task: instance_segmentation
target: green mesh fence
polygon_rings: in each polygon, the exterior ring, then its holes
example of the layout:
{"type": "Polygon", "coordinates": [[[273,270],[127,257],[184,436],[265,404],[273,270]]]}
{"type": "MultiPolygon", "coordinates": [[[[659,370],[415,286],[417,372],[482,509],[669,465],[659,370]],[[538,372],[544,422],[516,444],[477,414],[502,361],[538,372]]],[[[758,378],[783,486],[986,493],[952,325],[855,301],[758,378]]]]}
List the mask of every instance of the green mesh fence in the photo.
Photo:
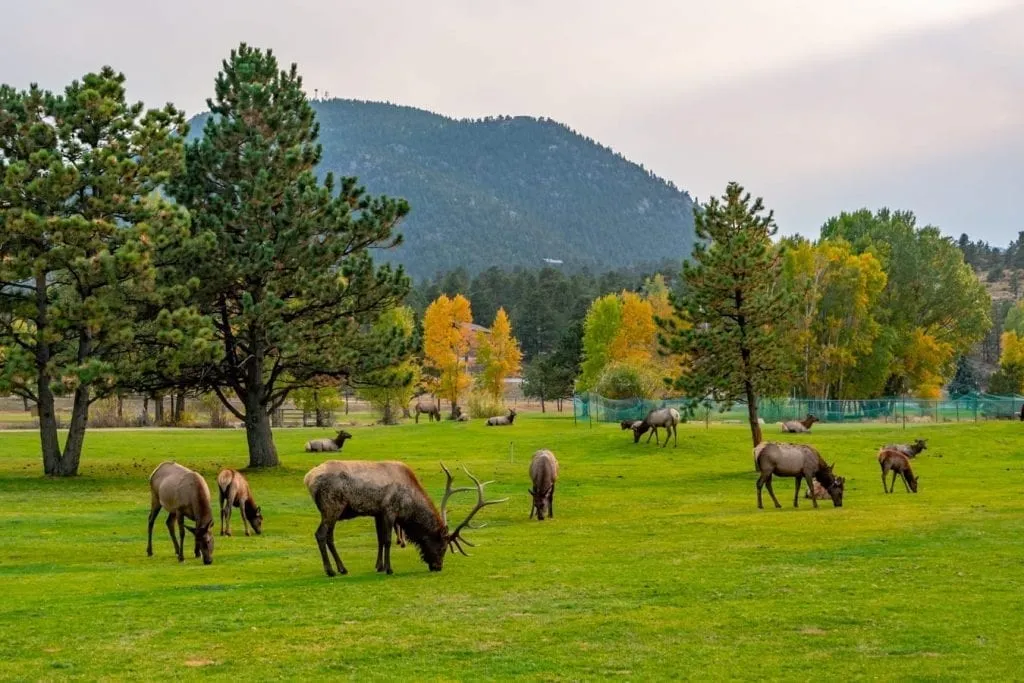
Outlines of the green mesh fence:
{"type": "MultiPolygon", "coordinates": [[[[1022,396],[1005,396],[986,394],[971,394],[960,397],[934,400],[898,397],[858,400],[826,400],[797,398],[763,399],[759,407],[759,415],[767,423],[771,423],[800,419],[810,412],[824,422],[860,422],[869,421],[892,422],[954,422],[1019,418],[1024,401],[1022,396]]],[[[685,397],[659,400],[637,399],[608,399],[592,393],[573,396],[574,414],[577,420],[601,422],[616,422],[641,419],[651,410],[666,407],[674,407],[684,414],[689,402],[685,397]]],[[[699,405],[690,420],[746,421],[747,411],[745,402],[738,402],[727,408],[723,404],[699,405]]]]}

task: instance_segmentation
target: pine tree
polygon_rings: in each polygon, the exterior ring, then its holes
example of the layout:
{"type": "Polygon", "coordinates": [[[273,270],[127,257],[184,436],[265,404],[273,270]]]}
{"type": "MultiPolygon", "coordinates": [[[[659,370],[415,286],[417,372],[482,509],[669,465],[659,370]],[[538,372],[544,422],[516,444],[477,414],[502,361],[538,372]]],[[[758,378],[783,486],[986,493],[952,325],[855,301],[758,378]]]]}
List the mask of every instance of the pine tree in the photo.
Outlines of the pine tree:
{"type": "Polygon", "coordinates": [[[683,263],[684,296],[673,301],[678,317],[694,325],[688,329],[671,320],[663,322],[662,344],[667,352],[685,355],[687,365],[673,383],[696,403],[710,395],[727,403],[740,399],[746,400],[752,437],[755,445],[762,441],[758,418],[758,397],[779,393],[785,385],[790,369],[781,329],[795,314],[794,298],[780,285],[781,257],[771,239],[777,229],[771,212],[766,212],[761,198],[753,199],[737,183],[729,183],[721,200],[714,198],[694,213],[698,240],[691,261],[683,263]]]}
{"type": "Polygon", "coordinates": [[[202,137],[186,148],[186,176],[171,187],[174,197],[191,211],[193,233],[210,235],[216,247],[197,255],[194,272],[202,283],[196,297],[202,311],[213,319],[222,354],[216,363],[196,369],[187,381],[216,392],[226,407],[245,423],[251,468],[278,464],[269,417],[294,390],[329,377],[337,379],[364,374],[400,363],[407,353],[396,338],[382,339],[368,332],[378,317],[398,304],[409,290],[403,271],[375,267],[369,250],[397,246],[396,224],[409,212],[405,201],[367,195],[354,177],[337,180],[329,173],[319,184],[314,171],[321,158],[319,129],[295,65],[280,71],[274,54],[241,44],[222,65],[202,137]]]}
{"type": "Polygon", "coordinates": [[[187,215],[161,198],[157,190],[182,168],[182,137],[187,130],[182,113],[169,105],[161,110],[143,111],[143,104],[126,102],[124,76],[107,67],[71,84],[59,95],[32,88],[24,93],[0,86],[0,335],[0,345],[7,349],[0,360],[0,388],[37,403],[44,469],[47,475],[77,475],[91,403],[113,391],[119,382],[117,361],[132,350],[140,334],[150,334],[166,343],[184,343],[175,333],[170,294],[158,283],[156,251],[187,236],[187,215]],[[67,441],[62,451],[58,439],[54,396],[72,393],[73,406],[67,441]]]}

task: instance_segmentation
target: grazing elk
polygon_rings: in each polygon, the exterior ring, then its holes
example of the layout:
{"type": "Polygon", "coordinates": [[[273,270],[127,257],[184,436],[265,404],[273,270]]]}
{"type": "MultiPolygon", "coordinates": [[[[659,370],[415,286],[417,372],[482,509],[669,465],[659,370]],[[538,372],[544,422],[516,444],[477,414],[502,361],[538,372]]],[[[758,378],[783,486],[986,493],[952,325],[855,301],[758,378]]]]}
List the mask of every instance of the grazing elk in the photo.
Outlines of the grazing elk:
{"type": "MultiPolygon", "coordinates": [[[[794,507],[798,507],[802,479],[819,482],[828,492],[836,508],[842,506],[845,478],[834,476],[833,465],[828,465],[813,447],[803,444],[795,444],[768,442],[763,442],[754,448],[755,471],[761,473],[757,483],[757,495],[758,507],[763,509],[762,496],[762,487],[767,486],[776,508],[782,507],[772,489],[772,479],[774,475],[796,478],[796,488],[794,496],[794,507]]],[[[812,496],[813,507],[818,508],[817,500],[812,496]]]]}
{"type": "Polygon", "coordinates": [[[532,486],[529,492],[533,500],[530,515],[531,520],[536,512],[539,521],[543,521],[546,514],[553,518],[553,500],[555,484],[558,478],[559,466],[557,459],[551,451],[542,449],[535,452],[532,458],[529,470],[532,486]]]}
{"type": "Polygon", "coordinates": [[[509,414],[506,416],[489,417],[486,422],[486,426],[508,426],[512,425],[517,414],[515,409],[509,409],[509,414]]]}
{"type": "Polygon", "coordinates": [[[911,444],[888,444],[883,446],[881,450],[893,450],[904,454],[909,458],[914,458],[924,450],[926,449],[926,440],[918,439],[911,444]]]}
{"type": "Polygon", "coordinates": [[[654,437],[657,445],[660,443],[657,432],[658,428],[662,427],[666,429],[666,440],[663,448],[667,446],[669,436],[674,436],[674,447],[678,445],[677,426],[681,420],[680,414],[675,408],[662,408],[650,411],[644,419],[632,427],[634,434],[634,444],[638,443],[643,433],[650,429],[653,433],[648,436],[647,443],[654,437]]]}
{"type": "Polygon", "coordinates": [[[326,438],[310,440],[305,445],[305,452],[336,452],[341,450],[345,441],[348,439],[353,438],[351,434],[346,431],[341,430],[335,438],[326,438]]]}
{"type": "Polygon", "coordinates": [[[233,508],[239,508],[246,537],[250,535],[249,525],[257,535],[261,535],[263,519],[261,509],[255,502],[249,483],[241,473],[232,469],[224,469],[217,475],[217,483],[219,491],[220,513],[220,535],[231,536],[230,523],[233,508]]]}
{"type": "Polygon", "coordinates": [[[171,461],[164,461],[154,470],[149,479],[151,494],[151,509],[148,519],[148,535],[147,556],[153,556],[152,537],[154,523],[161,509],[166,509],[168,513],[167,526],[179,562],[184,562],[184,542],[186,529],[195,537],[194,552],[195,557],[202,555],[204,564],[212,564],[213,544],[212,528],[214,523],[212,515],[210,491],[202,475],[171,461]],[[187,527],[184,523],[185,518],[193,520],[196,527],[187,527]],[[177,521],[179,541],[174,528],[177,521]]]}
{"type": "Polygon", "coordinates": [[[488,501],[484,500],[484,486],[492,482],[481,482],[463,468],[475,485],[477,503],[463,522],[450,531],[447,516],[447,502],[453,494],[474,489],[470,487],[451,488],[453,479],[449,470],[441,464],[447,479],[439,513],[412,470],[402,462],[341,461],[330,460],[312,469],[305,475],[304,483],[321,514],[321,522],[315,535],[325,571],[329,577],[336,574],[328,559],[328,550],[333,558],[339,574],[348,573],[334,545],[334,531],[337,521],[364,516],[375,517],[378,543],[376,571],[392,574],[390,557],[391,531],[397,523],[404,532],[406,538],[418,548],[421,557],[431,571],[442,571],[445,553],[450,549],[468,556],[461,544],[474,545],[460,535],[466,529],[482,528],[472,526],[471,519],[485,506],[506,502],[507,498],[488,501]]]}
{"type": "Polygon", "coordinates": [[[441,421],[440,406],[433,401],[428,402],[421,396],[417,401],[414,407],[415,417],[415,423],[418,424],[420,414],[424,413],[428,415],[428,421],[432,422],[436,419],[439,423],[441,421]]]}
{"type": "Polygon", "coordinates": [[[897,450],[883,449],[878,453],[878,458],[881,469],[881,474],[883,489],[886,493],[893,493],[897,474],[902,478],[908,493],[918,491],[918,477],[914,476],[908,456],[897,450]],[[892,471],[892,479],[887,489],[886,482],[886,475],[892,471]]]}
{"type": "Polygon", "coordinates": [[[790,421],[781,423],[781,431],[784,433],[804,433],[809,432],[813,424],[820,421],[816,416],[808,413],[804,419],[799,421],[790,421]]]}

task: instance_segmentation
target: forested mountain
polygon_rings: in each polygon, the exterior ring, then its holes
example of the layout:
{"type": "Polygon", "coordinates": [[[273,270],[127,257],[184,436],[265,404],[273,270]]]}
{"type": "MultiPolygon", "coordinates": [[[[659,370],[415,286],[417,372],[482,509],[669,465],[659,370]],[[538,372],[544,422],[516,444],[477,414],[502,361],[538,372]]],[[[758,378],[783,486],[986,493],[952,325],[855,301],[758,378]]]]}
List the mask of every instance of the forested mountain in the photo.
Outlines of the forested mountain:
{"type": "MultiPolygon", "coordinates": [[[[471,275],[492,266],[541,266],[544,258],[561,260],[571,267],[617,268],[668,258],[678,261],[693,247],[692,201],[688,194],[608,149],[552,120],[523,117],[502,117],[479,120],[456,120],[410,107],[339,99],[313,102],[320,124],[323,158],[319,171],[357,177],[370,193],[404,197],[413,209],[401,228],[406,243],[397,250],[378,254],[376,258],[404,264],[413,277],[422,278],[463,266],[471,275]]],[[[202,116],[193,121],[192,135],[201,134],[202,116]]]]}

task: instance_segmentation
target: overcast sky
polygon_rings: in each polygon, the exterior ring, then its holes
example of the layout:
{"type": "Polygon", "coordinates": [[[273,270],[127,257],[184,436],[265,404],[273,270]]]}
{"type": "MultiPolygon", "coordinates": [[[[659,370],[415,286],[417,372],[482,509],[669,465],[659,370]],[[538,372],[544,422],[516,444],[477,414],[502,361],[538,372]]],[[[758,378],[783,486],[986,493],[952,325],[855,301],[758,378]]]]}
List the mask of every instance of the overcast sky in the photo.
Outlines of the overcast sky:
{"type": "Polygon", "coordinates": [[[738,180],[775,209],[782,232],[814,235],[826,216],[864,206],[906,208],[950,234],[965,232],[1003,245],[1024,228],[1017,202],[1024,188],[1024,0],[555,0],[360,0],[215,0],[156,3],[121,0],[37,0],[7,4],[0,48],[0,81],[22,87],[33,81],[51,89],[107,63],[126,73],[131,96],[154,107],[170,100],[191,114],[203,109],[222,59],[241,41],[273,49],[283,62],[298,62],[309,92],[316,88],[333,96],[397,102],[460,117],[519,113],[554,118],[624,154],[703,199],[722,190],[728,180],[738,180]]]}

